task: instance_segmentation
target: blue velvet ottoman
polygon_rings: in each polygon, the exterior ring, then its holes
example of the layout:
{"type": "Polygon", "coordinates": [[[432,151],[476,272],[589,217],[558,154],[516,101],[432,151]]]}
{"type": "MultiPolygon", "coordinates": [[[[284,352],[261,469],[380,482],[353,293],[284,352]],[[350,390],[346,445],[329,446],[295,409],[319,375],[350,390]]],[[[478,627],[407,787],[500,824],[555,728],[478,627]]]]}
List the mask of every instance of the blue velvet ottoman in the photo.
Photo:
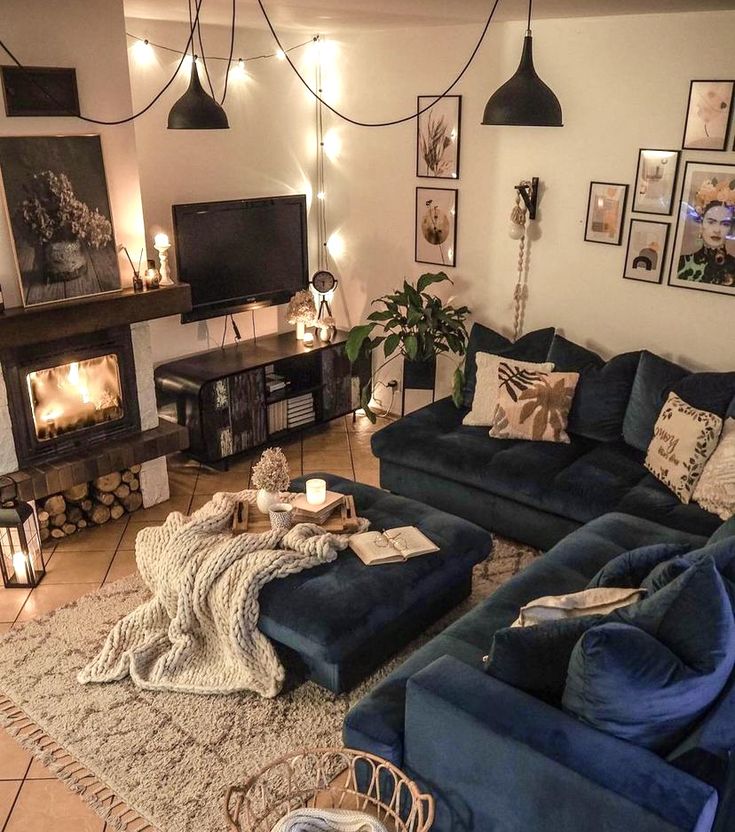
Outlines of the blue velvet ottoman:
{"type": "MultiPolygon", "coordinates": [[[[320,473],[332,491],[353,495],[359,515],[368,518],[375,530],[414,524],[440,547],[440,551],[397,564],[366,567],[350,549],[342,552],[334,562],[267,583],[260,593],[260,630],[272,640],[287,666],[295,663],[310,679],[336,693],[348,691],[470,593],[473,566],[488,557],[492,546],[490,534],[479,526],[421,503],[339,477],[320,473]]],[[[305,477],[293,481],[291,490],[304,491],[305,477]]]]}

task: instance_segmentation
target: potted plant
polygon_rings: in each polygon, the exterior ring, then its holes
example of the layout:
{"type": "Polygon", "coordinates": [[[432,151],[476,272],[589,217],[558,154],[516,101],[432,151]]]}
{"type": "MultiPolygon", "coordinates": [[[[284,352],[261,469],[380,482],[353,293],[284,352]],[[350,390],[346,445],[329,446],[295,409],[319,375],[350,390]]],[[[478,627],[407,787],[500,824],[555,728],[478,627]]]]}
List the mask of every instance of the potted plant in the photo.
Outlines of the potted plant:
{"type": "Polygon", "coordinates": [[[261,513],[268,514],[270,507],[280,501],[280,494],[288,489],[290,483],[289,466],[284,453],[280,447],[274,447],[264,451],[259,461],[254,466],[252,472],[252,484],[258,490],[256,501],[257,506],[261,513]]]}
{"type": "Polygon", "coordinates": [[[77,198],[70,180],[66,174],[46,170],[34,175],[29,196],[21,205],[23,219],[35,238],[42,245],[46,276],[51,280],[67,281],[80,276],[86,268],[86,259],[83,244],[98,250],[112,241],[112,227],[110,221],[102,214],[77,198]]]}
{"type": "Polygon", "coordinates": [[[317,312],[315,302],[312,294],[308,289],[296,292],[289,302],[287,310],[287,319],[289,324],[296,325],[296,336],[298,340],[303,340],[306,326],[312,325],[315,321],[317,317],[317,312]]]}
{"type": "Polygon", "coordinates": [[[403,288],[372,301],[384,307],[368,314],[368,323],[352,327],[346,343],[346,353],[353,365],[360,355],[371,357],[374,350],[382,345],[385,360],[372,372],[370,380],[362,389],[360,404],[371,421],[376,422],[376,416],[370,407],[374,379],[377,373],[391,361],[400,356],[404,357],[404,385],[433,389],[437,355],[444,354],[457,356],[458,361],[454,372],[452,398],[457,406],[461,405],[464,377],[461,361],[466,352],[468,336],[464,322],[470,310],[465,306],[455,307],[426,291],[430,285],[452,281],[445,272],[421,274],[415,286],[404,280],[403,288]]]}

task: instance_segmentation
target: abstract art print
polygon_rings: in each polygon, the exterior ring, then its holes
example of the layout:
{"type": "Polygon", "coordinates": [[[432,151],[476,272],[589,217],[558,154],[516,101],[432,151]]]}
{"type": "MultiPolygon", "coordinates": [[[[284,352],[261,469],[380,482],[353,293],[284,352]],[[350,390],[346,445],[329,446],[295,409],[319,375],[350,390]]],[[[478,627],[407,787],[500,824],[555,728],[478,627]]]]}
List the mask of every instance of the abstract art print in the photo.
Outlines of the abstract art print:
{"type": "Polygon", "coordinates": [[[669,276],[669,285],[691,289],[735,296],[735,164],[721,164],[705,162],[687,162],[686,166],[672,261],[669,276]]]}
{"type": "Polygon", "coordinates": [[[670,215],[672,211],[674,193],[678,171],[680,151],[666,150],[640,149],[639,154],[632,210],[641,213],[664,215],[670,215]]]}
{"type": "Polygon", "coordinates": [[[628,238],[628,243],[625,262],[624,278],[658,284],[662,281],[669,230],[669,223],[635,219],[631,219],[628,238]]]}
{"type": "Polygon", "coordinates": [[[417,152],[416,175],[422,178],[442,178],[457,179],[459,175],[461,107],[461,96],[446,96],[431,104],[438,97],[434,96],[419,96],[417,100],[417,112],[421,113],[417,119],[417,152]],[[420,112],[428,106],[427,112],[420,112]]]}
{"type": "Polygon", "coordinates": [[[456,266],[457,207],[458,193],[457,189],[429,188],[418,187],[416,191],[415,258],[416,262],[448,266],[456,266]]]}
{"type": "Polygon", "coordinates": [[[0,163],[7,213],[14,243],[23,302],[26,307],[120,290],[121,283],[100,139],[98,135],[61,136],[0,137],[0,163]]]}
{"type": "Polygon", "coordinates": [[[727,137],[732,113],[733,93],[735,89],[735,80],[695,80],[691,82],[687,110],[682,147],[686,149],[722,151],[726,148],[727,137]]]}
{"type": "Polygon", "coordinates": [[[628,185],[593,181],[590,185],[584,238],[586,241],[614,245],[621,245],[622,233],[628,189],[628,185]]]}

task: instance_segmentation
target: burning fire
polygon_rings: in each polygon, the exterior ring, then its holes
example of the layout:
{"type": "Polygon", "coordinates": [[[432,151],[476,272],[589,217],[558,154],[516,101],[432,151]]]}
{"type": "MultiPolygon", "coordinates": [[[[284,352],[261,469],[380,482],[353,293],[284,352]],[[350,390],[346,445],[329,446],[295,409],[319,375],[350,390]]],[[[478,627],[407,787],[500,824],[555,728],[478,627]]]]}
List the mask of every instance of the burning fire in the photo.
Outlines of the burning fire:
{"type": "Polygon", "coordinates": [[[106,355],[95,358],[28,373],[27,380],[38,440],[49,440],[61,434],[122,418],[121,388],[116,355],[106,355]]]}

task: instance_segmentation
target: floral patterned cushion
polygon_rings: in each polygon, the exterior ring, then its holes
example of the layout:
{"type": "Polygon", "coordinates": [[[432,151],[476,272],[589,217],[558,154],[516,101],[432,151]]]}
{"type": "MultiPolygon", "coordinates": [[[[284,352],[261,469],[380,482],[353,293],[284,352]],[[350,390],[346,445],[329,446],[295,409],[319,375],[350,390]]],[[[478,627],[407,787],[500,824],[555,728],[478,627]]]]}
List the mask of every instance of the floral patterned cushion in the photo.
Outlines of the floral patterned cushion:
{"type": "Polygon", "coordinates": [[[490,436],[495,438],[570,443],[566,430],[567,422],[579,376],[576,372],[561,373],[523,370],[501,361],[498,368],[498,401],[490,436]]]}
{"type": "Polygon", "coordinates": [[[735,418],[728,418],[724,424],[718,445],[706,465],[693,493],[693,500],[706,510],[716,514],[723,520],[727,520],[735,515],[735,418]]]}
{"type": "Polygon", "coordinates": [[[656,421],[653,438],[648,448],[645,464],[646,468],[675,494],[683,504],[689,503],[707,462],[717,446],[723,423],[720,417],[707,411],[694,408],[672,392],[669,396],[656,421]]]}

